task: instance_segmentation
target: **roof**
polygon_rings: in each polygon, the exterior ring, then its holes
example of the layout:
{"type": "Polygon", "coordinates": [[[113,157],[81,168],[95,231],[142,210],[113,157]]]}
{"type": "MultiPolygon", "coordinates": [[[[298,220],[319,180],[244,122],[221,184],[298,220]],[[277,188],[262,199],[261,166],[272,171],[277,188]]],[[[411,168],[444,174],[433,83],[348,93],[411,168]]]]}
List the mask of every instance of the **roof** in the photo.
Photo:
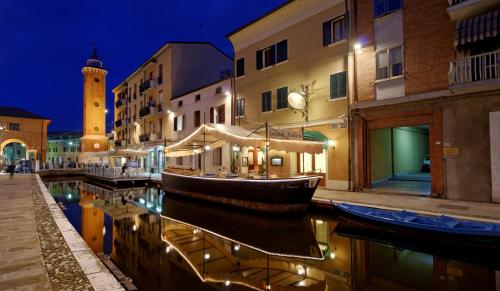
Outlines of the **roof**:
{"type": "Polygon", "coordinates": [[[54,131],[48,133],[48,139],[52,140],[69,139],[77,139],[82,137],[82,132],[78,131],[54,131]]]}
{"type": "Polygon", "coordinates": [[[231,60],[233,60],[233,58],[212,43],[210,42],[206,42],[186,41],[167,41],[161,45],[153,54],[144,61],[135,69],[122,81],[113,89],[113,91],[123,84],[124,83],[134,75],[145,65],[150,61],[155,58],[156,55],[161,51],[165,49],[168,45],[179,44],[206,44],[211,46],[216,49],[221,53],[231,60]]]}
{"type": "Polygon", "coordinates": [[[0,116],[5,116],[23,118],[40,119],[45,120],[49,120],[49,119],[33,113],[20,108],[14,107],[0,106],[0,116]]]}
{"type": "Polygon", "coordinates": [[[285,2],[276,7],[257,18],[246,24],[227,34],[226,37],[228,37],[228,38],[237,33],[266,17],[270,15],[284,7],[294,2],[296,0],[286,0],[285,2]]]}

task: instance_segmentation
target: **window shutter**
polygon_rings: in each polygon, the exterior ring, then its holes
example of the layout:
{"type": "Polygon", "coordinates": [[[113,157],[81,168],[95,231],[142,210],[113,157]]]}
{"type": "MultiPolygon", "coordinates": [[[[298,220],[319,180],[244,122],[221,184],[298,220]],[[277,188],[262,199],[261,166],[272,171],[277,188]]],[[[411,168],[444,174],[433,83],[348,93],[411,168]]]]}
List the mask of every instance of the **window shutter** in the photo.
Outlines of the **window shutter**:
{"type": "Polygon", "coordinates": [[[270,65],[274,65],[276,62],[276,45],[274,45],[270,47],[270,55],[271,53],[270,60],[270,65]]]}
{"type": "Polygon", "coordinates": [[[287,52],[287,40],[283,40],[277,44],[277,63],[283,62],[284,61],[288,59],[287,52]]]}
{"type": "Polygon", "coordinates": [[[258,50],[256,53],[256,69],[259,70],[263,68],[263,54],[262,50],[258,50]]]}
{"type": "Polygon", "coordinates": [[[347,36],[349,35],[349,15],[347,12],[344,16],[344,35],[347,36]]]}
{"type": "Polygon", "coordinates": [[[174,131],[177,131],[177,117],[174,117],[174,123],[173,121],[174,125],[174,131]]]}
{"type": "Polygon", "coordinates": [[[330,76],[330,99],[333,99],[338,97],[337,94],[337,88],[338,76],[335,74],[334,74],[330,76]]]}
{"type": "Polygon", "coordinates": [[[181,130],[183,130],[184,129],[186,125],[185,126],[186,122],[185,124],[186,115],[184,115],[186,114],[182,115],[182,125],[180,129],[181,130]]]}
{"type": "Polygon", "coordinates": [[[225,104],[223,104],[218,108],[220,108],[219,111],[219,123],[224,124],[225,122],[225,104]]]}
{"type": "Polygon", "coordinates": [[[338,74],[338,88],[337,93],[338,91],[338,97],[345,97],[346,95],[346,72],[342,72],[338,74]]]}
{"type": "Polygon", "coordinates": [[[331,44],[332,43],[331,36],[331,21],[328,21],[323,23],[323,46],[327,46],[331,44]]]}
{"type": "Polygon", "coordinates": [[[210,123],[214,123],[214,107],[210,107],[210,123]]]}

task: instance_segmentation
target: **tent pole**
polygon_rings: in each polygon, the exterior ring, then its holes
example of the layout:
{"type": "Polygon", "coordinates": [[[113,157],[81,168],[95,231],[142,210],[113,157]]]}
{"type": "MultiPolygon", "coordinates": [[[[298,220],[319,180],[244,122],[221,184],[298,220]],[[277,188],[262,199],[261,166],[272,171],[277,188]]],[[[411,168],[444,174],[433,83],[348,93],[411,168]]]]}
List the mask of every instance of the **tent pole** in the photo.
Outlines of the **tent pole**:
{"type": "Polygon", "coordinates": [[[205,111],[204,113],[204,121],[203,126],[204,124],[203,141],[203,174],[205,177],[206,173],[206,148],[205,150],[206,142],[206,137],[205,126],[206,122],[205,115],[205,111]]]}
{"type": "MultiPolygon", "coordinates": [[[[302,174],[305,175],[305,153],[302,153],[302,174]]],[[[302,126],[302,134],[303,140],[305,140],[304,137],[304,126],[302,126]]]]}
{"type": "Polygon", "coordinates": [[[266,158],[265,165],[266,175],[266,179],[269,179],[269,147],[268,130],[268,124],[266,121],[265,126],[265,131],[266,129],[265,136],[265,150],[266,158]]]}

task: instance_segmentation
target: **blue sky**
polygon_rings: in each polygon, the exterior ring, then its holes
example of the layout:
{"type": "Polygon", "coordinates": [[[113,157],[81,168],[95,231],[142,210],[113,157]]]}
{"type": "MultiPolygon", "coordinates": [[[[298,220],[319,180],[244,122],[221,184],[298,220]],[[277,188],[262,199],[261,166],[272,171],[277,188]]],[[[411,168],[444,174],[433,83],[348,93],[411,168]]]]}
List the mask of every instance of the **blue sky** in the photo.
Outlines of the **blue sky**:
{"type": "MultiPolygon", "coordinates": [[[[108,72],[107,83],[107,109],[113,109],[112,89],[166,41],[210,41],[227,53],[233,55],[232,48],[225,35],[286,1],[287,0],[185,0],[181,1],[165,0],[142,1],[130,0],[54,0],[50,1],[30,0],[2,0],[2,6],[0,10],[0,32],[2,41],[0,47],[0,105],[20,107],[49,118],[53,121],[48,131],[61,130],[81,130],[83,94],[81,68],[91,53],[93,40],[97,43],[98,52],[108,72]]],[[[108,130],[112,122],[111,112],[108,116],[108,130]]]]}

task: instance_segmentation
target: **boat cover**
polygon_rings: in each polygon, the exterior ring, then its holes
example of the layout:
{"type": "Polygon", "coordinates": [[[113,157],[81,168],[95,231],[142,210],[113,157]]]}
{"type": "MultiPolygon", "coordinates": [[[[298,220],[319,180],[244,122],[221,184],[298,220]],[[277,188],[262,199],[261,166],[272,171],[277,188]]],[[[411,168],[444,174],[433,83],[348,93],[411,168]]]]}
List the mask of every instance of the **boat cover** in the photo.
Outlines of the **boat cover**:
{"type": "MultiPolygon", "coordinates": [[[[264,147],[266,142],[266,138],[238,126],[234,126],[218,124],[203,124],[190,135],[175,144],[165,147],[165,151],[166,155],[171,157],[182,156],[187,156],[199,153],[203,150],[204,145],[208,145],[212,148],[217,148],[226,143],[236,144],[240,146],[257,147],[264,147]]],[[[312,154],[319,154],[323,152],[324,143],[315,141],[292,140],[268,138],[270,149],[291,152],[304,152],[312,154]]]]}

